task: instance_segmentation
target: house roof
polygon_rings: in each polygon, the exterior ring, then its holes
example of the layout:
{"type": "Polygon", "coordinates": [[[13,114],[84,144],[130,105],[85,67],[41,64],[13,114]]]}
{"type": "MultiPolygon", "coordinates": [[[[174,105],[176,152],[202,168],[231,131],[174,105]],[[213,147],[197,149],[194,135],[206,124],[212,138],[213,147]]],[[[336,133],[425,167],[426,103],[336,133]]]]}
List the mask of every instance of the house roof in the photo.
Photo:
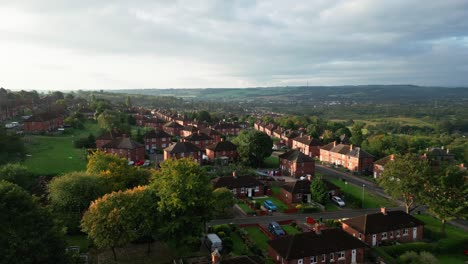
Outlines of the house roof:
{"type": "Polygon", "coordinates": [[[450,153],[449,152],[447,149],[441,148],[429,148],[426,153],[426,155],[430,157],[433,156],[454,156],[454,154],[450,153]]]}
{"type": "Polygon", "coordinates": [[[179,128],[183,128],[183,126],[176,122],[171,121],[171,122],[166,123],[164,126],[164,127],[179,128]]]}
{"type": "Polygon", "coordinates": [[[240,124],[234,123],[218,123],[213,126],[213,129],[227,129],[238,128],[242,128],[238,125],[240,124]]]}
{"type": "Polygon", "coordinates": [[[342,144],[337,144],[337,145],[333,147],[330,151],[331,152],[343,154],[348,154],[348,153],[350,150],[350,145],[342,144]]]}
{"type": "Polygon", "coordinates": [[[312,137],[309,135],[303,135],[295,138],[293,140],[309,146],[321,146],[321,144],[320,140],[317,139],[312,137]]]}
{"type": "Polygon", "coordinates": [[[237,256],[239,257],[235,257],[228,259],[224,259],[219,263],[224,264],[262,264],[266,262],[261,258],[258,256],[237,256]]]}
{"type": "Polygon", "coordinates": [[[298,150],[296,149],[292,149],[294,150],[289,150],[289,151],[280,155],[279,156],[280,159],[285,159],[291,161],[293,161],[297,163],[312,162],[314,161],[314,159],[304,154],[298,150]]]}
{"type": "Polygon", "coordinates": [[[211,128],[204,128],[199,130],[200,132],[205,134],[209,136],[219,136],[222,134],[217,131],[211,128]]]}
{"type": "Polygon", "coordinates": [[[389,155],[385,157],[378,160],[373,163],[377,165],[385,166],[386,163],[394,159],[394,155],[389,155]]]}
{"type": "Polygon", "coordinates": [[[135,149],[141,147],[143,147],[143,145],[135,141],[134,141],[127,137],[121,137],[123,138],[118,138],[114,139],[110,142],[102,146],[102,148],[106,148],[125,149],[135,149]]]}
{"type": "Polygon", "coordinates": [[[251,187],[262,186],[264,185],[253,176],[225,176],[223,177],[219,177],[213,180],[213,184],[214,188],[218,188],[225,187],[229,189],[236,188],[247,187],[251,187]]]}
{"type": "Polygon", "coordinates": [[[59,113],[55,112],[42,112],[44,113],[34,114],[24,122],[42,122],[51,120],[57,118],[61,117],[61,115],[59,113]]]}
{"type": "Polygon", "coordinates": [[[188,126],[184,126],[183,130],[186,131],[195,132],[199,130],[198,128],[192,125],[186,125],[188,126]]]}
{"type": "Polygon", "coordinates": [[[289,130],[289,129],[285,131],[284,131],[282,135],[283,136],[289,139],[291,139],[295,138],[300,135],[300,133],[294,130],[289,130]]]}
{"type": "Polygon", "coordinates": [[[346,154],[349,156],[351,156],[359,158],[371,158],[374,156],[369,153],[363,150],[360,147],[356,147],[352,149],[346,154]]]}
{"type": "Polygon", "coordinates": [[[282,257],[287,260],[293,260],[311,256],[317,256],[322,254],[366,247],[364,243],[339,228],[332,229],[325,229],[321,230],[321,234],[317,234],[314,232],[307,232],[280,237],[273,240],[268,241],[268,244],[282,257]]]}
{"type": "Polygon", "coordinates": [[[402,211],[387,211],[386,215],[382,213],[367,214],[345,220],[343,222],[363,234],[373,234],[377,233],[390,231],[403,228],[416,227],[424,224],[424,223],[412,216],[402,211]]]}
{"type": "Polygon", "coordinates": [[[172,154],[181,153],[192,153],[201,151],[197,146],[192,143],[188,142],[177,142],[164,149],[164,151],[165,151],[172,154]]]}
{"type": "Polygon", "coordinates": [[[200,141],[211,140],[213,139],[209,136],[203,133],[192,133],[192,134],[184,138],[185,140],[190,141],[200,141]]]}
{"type": "Polygon", "coordinates": [[[146,133],[145,133],[144,137],[147,138],[171,138],[172,136],[164,131],[159,129],[157,130],[151,130],[146,133]]]}
{"type": "Polygon", "coordinates": [[[321,149],[329,151],[335,146],[336,142],[332,142],[326,145],[321,147],[321,149]]]}
{"type": "Polygon", "coordinates": [[[230,141],[222,141],[210,145],[205,148],[214,151],[235,151],[237,150],[237,146],[230,141]]]}
{"type": "Polygon", "coordinates": [[[295,182],[289,182],[282,186],[282,188],[292,194],[299,193],[306,194],[310,194],[310,186],[311,182],[309,180],[305,179],[303,180],[299,180],[295,182]]]}

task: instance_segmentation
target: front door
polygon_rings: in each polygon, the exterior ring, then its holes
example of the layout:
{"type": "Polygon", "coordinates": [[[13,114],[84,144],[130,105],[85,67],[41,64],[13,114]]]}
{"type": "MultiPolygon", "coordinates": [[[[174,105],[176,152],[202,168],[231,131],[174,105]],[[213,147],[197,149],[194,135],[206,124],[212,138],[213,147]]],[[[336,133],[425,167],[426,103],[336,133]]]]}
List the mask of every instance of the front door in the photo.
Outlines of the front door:
{"type": "Polygon", "coordinates": [[[413,229],[413,240],[416,240],[417,238],[417,229],[415,226],[413,229]]]}
{"type": "Polygon", "coordinates": [[[248,190],[248,197],[252,197],[252,195],[253,189],[251,188],[246,189],[248,190]]]}
{"type": "Polygon", "coordinates": [[[356,249],[353,249],[352,252],[352,256],[351,263],[357,263],[356,260],[356,249]]]}
{"type": "Polygon", "coordinates": [[[376,234],[373,234],[372,237],[372,246],[376,246],[376,234]]]}

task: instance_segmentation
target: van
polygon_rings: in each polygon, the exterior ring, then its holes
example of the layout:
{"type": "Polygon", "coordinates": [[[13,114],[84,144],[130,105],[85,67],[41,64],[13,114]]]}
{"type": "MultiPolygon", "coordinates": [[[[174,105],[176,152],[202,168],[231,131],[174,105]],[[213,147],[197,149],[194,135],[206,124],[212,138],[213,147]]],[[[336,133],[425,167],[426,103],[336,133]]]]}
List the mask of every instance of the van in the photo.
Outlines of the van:
{"type": "Polygon", "coordinates": [[[210,251],[211,252],[213,252],[216,248],[220,253],[222,249],[222,241],[219,237],[218,235],[211,233],[213,234],[207,234],[205,240],[205,244],[210,251]]]}

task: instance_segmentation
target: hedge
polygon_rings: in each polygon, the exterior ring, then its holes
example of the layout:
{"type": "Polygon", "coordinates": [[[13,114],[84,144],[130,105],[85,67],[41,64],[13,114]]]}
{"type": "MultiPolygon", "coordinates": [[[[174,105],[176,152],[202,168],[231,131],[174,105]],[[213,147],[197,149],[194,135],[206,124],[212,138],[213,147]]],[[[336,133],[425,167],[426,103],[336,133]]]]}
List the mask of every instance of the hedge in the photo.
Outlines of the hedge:
{"type": "Polygon", "coordinates": [[[436,245],[427,243],[425,242],[414,242],[410,243],[407,243],[398,245],[381,247],[385,252],[394,257],[397,257],[408,251],[414,251],[418,253],[422,251],[434,252],[436,249],[436,245]]]}

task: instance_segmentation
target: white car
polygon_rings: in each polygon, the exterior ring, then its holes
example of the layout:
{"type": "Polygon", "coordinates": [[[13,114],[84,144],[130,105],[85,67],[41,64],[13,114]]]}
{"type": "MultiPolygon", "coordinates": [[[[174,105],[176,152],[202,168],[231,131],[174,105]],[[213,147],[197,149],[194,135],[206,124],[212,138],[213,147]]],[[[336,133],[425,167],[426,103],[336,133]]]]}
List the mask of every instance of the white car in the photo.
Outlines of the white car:
{"type": "Polygon", "coordinates": [[[334,202],[341,207],[344,207],[345,206],[345,202],[339,197],[337,196],[333,196],[332,199],[333,203],[334,202]]]}

